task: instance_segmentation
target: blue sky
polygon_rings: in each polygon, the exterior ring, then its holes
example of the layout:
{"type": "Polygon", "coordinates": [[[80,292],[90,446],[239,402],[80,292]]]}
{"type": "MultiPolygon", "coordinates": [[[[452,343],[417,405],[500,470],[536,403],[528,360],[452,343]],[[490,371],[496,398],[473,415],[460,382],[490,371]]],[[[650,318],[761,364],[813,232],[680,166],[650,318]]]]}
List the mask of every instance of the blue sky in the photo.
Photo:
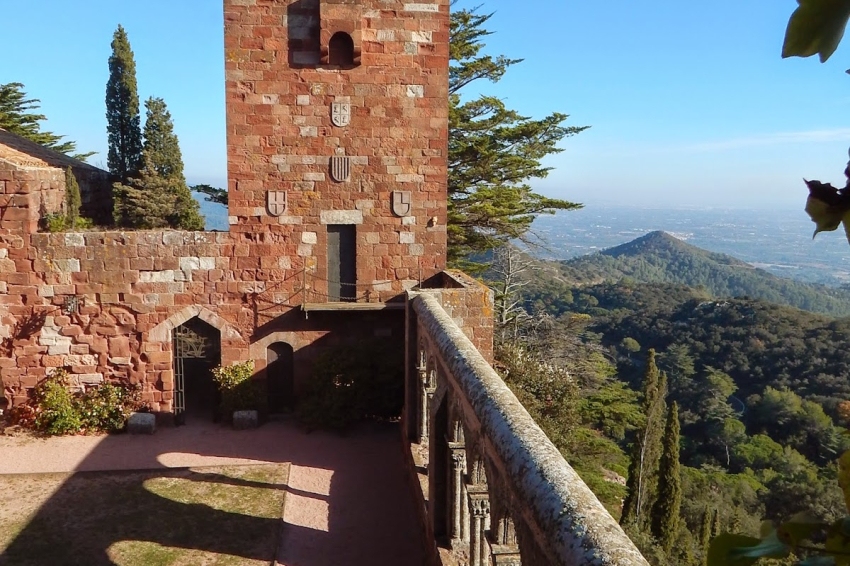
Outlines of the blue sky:
{"type": "MultiPolygon", "coordinates": [[[[534,186],[545,194],[581,202],[633,204],[652,206],[717,206],[802,207],[806,193],[802,177],[842,184],[850,132],[850,53],[850,39],[823,66],[815,59],[780,59],[785,23],[797,4],[794,0],[716,0],[712,2],[648,1],[489,0],[481,10],[496,12],[489,24],[488,52],[526,60],[512,68],[500,83],[475,85],[475,89],[500,96],[523,114],[540,118],[553,110],[570,114],[569,124],[593,126],[589,130],[563,142],[564,152],[548,160],[554,172],[534,186]]],[[[16,2],[5,0],[2,5],[3,32],[0,36],[0,83],[23,82],[29,96],[41,99],[41,111],[49,117],[44,128],[78,141],[78,149],[100,152],[89,161],[106,166],[104,97],[111,37],[119,22],[126,28],[136,57],[140,97],[161,96],[170,108],[181,143],[189,182],[224,185],[226,176],[222,18],[220,1],[188,0],[118,2],[105,0],[16,2]]],[[[462,0],[460,7],[480,4],[462,0]]]]}

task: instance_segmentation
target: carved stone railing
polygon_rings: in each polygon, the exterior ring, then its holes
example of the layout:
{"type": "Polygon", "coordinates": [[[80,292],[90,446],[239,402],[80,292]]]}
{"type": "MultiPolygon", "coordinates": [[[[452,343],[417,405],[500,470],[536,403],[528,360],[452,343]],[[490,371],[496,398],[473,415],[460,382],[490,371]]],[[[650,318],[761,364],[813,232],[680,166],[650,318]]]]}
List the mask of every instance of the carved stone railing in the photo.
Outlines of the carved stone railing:
{"type": "Polygon", "coordinates": [[[408,406],[405,422],[408,434],[423,455],[427,476],[426,530],[444,550],[436,553],[444,563],[468,564],[472,566],[507,565],[545,565],[578,566],[595,565],[648,566],[646,560],[501,379],[440,303],[439,293],[422,292],[409,294],[408,321],[408,406]]]}

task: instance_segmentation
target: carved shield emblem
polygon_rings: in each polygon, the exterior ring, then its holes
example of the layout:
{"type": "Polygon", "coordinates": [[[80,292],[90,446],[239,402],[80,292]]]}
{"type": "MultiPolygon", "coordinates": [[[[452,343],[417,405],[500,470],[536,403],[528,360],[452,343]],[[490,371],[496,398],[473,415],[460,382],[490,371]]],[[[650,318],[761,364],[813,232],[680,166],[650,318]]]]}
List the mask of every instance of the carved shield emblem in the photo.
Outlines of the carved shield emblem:
{"type": "Polygon", "coordinates": [[[344,102],[334,102],[332,105],[332,110],[331,114],[332,122],[335,126],[342,127],[349,126],[351,119],[351,107],[350,103],[344,102]]]}
{"type": "Polygon", "coordinates": [[[350,179],[351,171],[351,162],[350,157],[344,156],[333,156],[330,160],[330,175],[333,180],[339,182],[345,182],[350,179]]]}
{"type": "Polygon", "coordinates": [[[410,214],[412,206],[412,202],[411,191],[393,191],[392,196],[392,212],[399,217],[404,217],[410,214]]]}
{"type": "Polygon", "coordinates": [[[267,194],[267,209],[269,214],[273,216],[280,216],[286,212],[287,208],[287,193],[284,191],[269,191],[267,194]]]}

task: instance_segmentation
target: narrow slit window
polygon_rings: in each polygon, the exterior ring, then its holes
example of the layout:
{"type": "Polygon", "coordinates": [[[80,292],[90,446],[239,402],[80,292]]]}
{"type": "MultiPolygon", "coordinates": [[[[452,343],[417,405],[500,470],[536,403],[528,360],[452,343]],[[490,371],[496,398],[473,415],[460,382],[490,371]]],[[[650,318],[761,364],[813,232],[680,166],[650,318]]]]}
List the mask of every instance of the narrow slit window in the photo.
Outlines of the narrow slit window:
{"type": "Polygon", "coordinates": [[[354,65],[354,43],[352,37],[348,34],[344,32],[337,32],[330,38],[328,49],[328,64],[345,67],[354,65]]]}

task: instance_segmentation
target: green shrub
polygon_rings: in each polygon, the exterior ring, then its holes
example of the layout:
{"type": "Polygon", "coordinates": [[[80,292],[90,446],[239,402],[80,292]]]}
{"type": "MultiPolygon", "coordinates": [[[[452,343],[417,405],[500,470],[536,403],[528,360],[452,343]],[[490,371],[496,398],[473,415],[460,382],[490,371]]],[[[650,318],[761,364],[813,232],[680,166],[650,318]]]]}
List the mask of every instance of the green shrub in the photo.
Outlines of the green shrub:
{"type": "Polygon", "coordinates": [[[394,419],[399,417],[402,409],[404,388],[403,351],[376,340],[365,340],[358,343],[339,347],[328,351],[317,359],[313,369],[313,374],[297,410],[297,416],[308,428],[327,428],[341,430],[360,420],[367,418],[394,419]]]}
{"type": "Polygon", "coordinates": [[[130,413],[141,408],[140,388],[130,388],[106,382],[83,393],[73,393],[69,390],[70,376],[64,369],[58,369],[36,386],[28,404],[13,410],[14,421],[18,424],[51,435],[74,434],[84,432],[118,432],[124,428],[126,420],[130,413]]]}
{"type": "Polygon", "coordinates": [[[249,410],[255,410],[265,413],[266,399],[264,389],[259,381],[252,379],[254,372],[254,365],[252,360],[239,362],[226,367],[220,366],[212,369],[213,378],[220,391],[220,400],[219,410],[222,417],[226,420],[230,420],[234,411],[249,410]]]}
{"type": "Polygon", "coordinates": [[[63,370],[58,370],[43,381],[35,388],[34,397],[36,408],[38,413],[35,422],[37,429],[51,435],[73,434],[80,431],[83,425],[82,417],[76,405],[74,397],[68,389],[69,381],[68,374],[63,370]]]}
{"type": "Polygon", "coordinates": [[[51,233],[61,232],[65,230],[68,224],[66,216],[61,214],[47,214],[42,220],[44,230],[51,233]]]}
{"type": "Polygon", "coordinates": [[[82,425],[84,429],[111,432],[115,432],[123,429],[129,415],[136,407],[131,391],[123,387],[109,383],[103,383],[98,387],[90,389],[84,394],[76,399],[76,404],[82,420],[82,425]]]}
{"type": "Polygon", "coordinates": [[[93,220],[86,217],[77,217],[72,226],[72,221],[66,215],[60,214],[48,214],[42,218],[42,229],[47,232],[52,233],[62,232],[70,230],[83,230],[92,228],[94,224],[93,220]]]}

